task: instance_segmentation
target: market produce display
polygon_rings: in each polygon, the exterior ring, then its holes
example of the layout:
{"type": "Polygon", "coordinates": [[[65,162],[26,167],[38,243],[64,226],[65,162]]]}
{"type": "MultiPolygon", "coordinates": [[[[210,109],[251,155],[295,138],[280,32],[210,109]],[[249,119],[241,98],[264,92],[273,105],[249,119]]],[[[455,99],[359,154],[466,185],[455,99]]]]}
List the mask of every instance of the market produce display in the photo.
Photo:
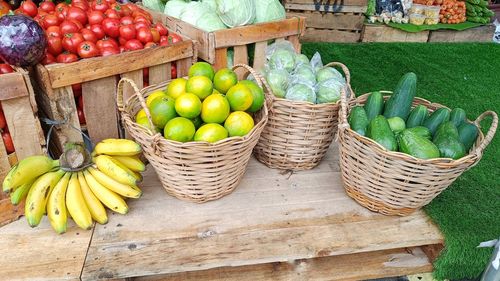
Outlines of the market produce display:
{"type": "Polygon", "coordinates": [[[199,62],[190,67],[188,78],[177,78],[170,82],[166,89],[153,92],[146,98],[146,104],[151,115],[152,126],[144,109],[140,110],[135,117],[135,122],[155,132],[163,133],[166,139],[180,142],[201,141],[212,143],[234,136],[244,136],[250,132],[254,126],[254,120],[251,114],[260,110],[264,103],[264,92],[255,82],[248,80],[238,81],[236,73],[229,69],[222,69],[216,72],[210,64],[203,62],[199,62]]]}
{"type": "Polygon", "coordinates": [[[458,159],[466,155],[478,137],[478,129],[474,124],[467,122],[465,110],[458,108],[451,110],[444,108],[440,108],[428,115],[428,109],[421,104],[412,109],[412,102],[415,97],[417,77],[414,73],[407,73],[400,80],[391,96],[384,103],[381,92],[375,92],[370,94],[364,106],[357,106],[353,107],[348,117],[348,121],[352,130],[377,142],[388,150],[402,152],[421,159],[446,158],[458,159]]]}
{"type": "Polygon", "coordinates": [[[284,19],[286,16],[285,10],[279,0],[204,0],[200,1],[180,0],[168,0],[164,5],[162,0],[144,0],[143,5],[148,8],[155,11],[163,12],[167,15],[180,19],[208,32],[229,28],[284,19]]]}
{"type": "Polygon", "coordinates": [[[16,205],[26,198],[25,209],[25,215],[29,225],[33,227],[38,226],[45,212],[51,224],[55,231],[60,234],[66,232],[69,215],[81,229],[90,229],[94,221],[103,224],[107,223],[108,219],[105,207],[120,214],[126,214],[129,210],[124,198],[139,198],[143,193],[136,184],[143,179],[139,173],[145,170],[145,165],[138,157],[142,150],[140,145],[130,140],[120,139],[107,139],[98,143],[91,155],[82,145],[76,144],[68,145],[66,150],[58,160],[54,160],[46,156],[41,155],[28,157],[22,160],[10,170],[3,182],[3,192],[9,193],[12,204],[16,205]]]}
{"type": "Polygon", "coordinates": [[[323,66],[319,53],[316,53],[310,61],[304,54],[296,54],[290,42],[286,41],[270,45],[267,50],[266,55],[267,61],[263,72],[266,79],[269,84],[274,95],[279,98],[283,98],[296,101],[304,101],[312,103],[336,103],[340,98],[340,90],[346,87],[346,80],[339,71],[332,67],[323,66]]]}
{"type": "Polygon", "coordinates": [[[488,1],[484,0],[466,0],[465,5],[466,5],[466,9],[467,19],[472,22],[476,22],[486,24],[490,22],[492,17],[495,15],[494,12],[488,9],[488,1]]]}
{"type": "MultiPolygon", "coordinates": [[[[0,103],[0,130],[5,148],[5,151],[9,154],[15,152],[15,148],[9,130],[3,110],[0,103]]],[[[0,59],[0,79],[3,74],[12,73],[14,72],[14,70],[10,65],[5,63],[0,59]]]]}

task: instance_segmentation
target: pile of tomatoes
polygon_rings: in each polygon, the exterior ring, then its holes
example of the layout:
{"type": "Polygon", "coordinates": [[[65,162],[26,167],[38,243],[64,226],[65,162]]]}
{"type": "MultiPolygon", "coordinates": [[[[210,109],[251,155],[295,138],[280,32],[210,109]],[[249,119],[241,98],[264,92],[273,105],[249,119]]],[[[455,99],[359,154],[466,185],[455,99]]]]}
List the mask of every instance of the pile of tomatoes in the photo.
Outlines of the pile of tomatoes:
{"type": "Polygon", "coordinates": [[[74,0],[69,4],[63,2],[56,5],[50,0],[41,1],[38,8],[32,0],[25,0],[15,12],[27,15],[35,19],[46,32],[48,43],[47,53],[41,64],[62,63],[68,63],[76,61],[81,58],[89,58],[99,56],[106,56],[160,45],[161,46],[172,44],[182,40],[178,34],[170,33],[162,23],[153,24],[151,15],[133,3],[120,4],[113,0],[74,0]]]}
{"type": "MultiPolygon", "coordinates": [[[[5,148],[8,155],[14,152],[15,152],[15,150],[13,142],[7,125],[5,116],[2,108],[0,103],[0,130],[5,148]]],[[[8,64],[3,63],[0,59],[0,77],[2,76],[1,75],[14,72],[14,69],[8,64]]]]}

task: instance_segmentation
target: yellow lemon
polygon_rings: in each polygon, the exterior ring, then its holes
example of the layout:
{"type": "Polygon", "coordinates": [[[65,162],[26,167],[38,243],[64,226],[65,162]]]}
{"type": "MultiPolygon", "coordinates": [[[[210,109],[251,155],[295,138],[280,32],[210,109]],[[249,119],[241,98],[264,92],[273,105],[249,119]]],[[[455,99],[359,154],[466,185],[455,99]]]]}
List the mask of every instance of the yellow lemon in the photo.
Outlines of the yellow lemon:
{"type": "Polygon", "coordinates": [[[230,106],[228,101],[224,95],[220,94],[212,94],[205,99],[202,104],[201,117],[204,123],[223,123],[229,115],[230,111],[230,106]]]}
{"type": "Polygon", "coordinates": [[[196,76],[204,76],[208,78],[209,80],[213,80],[214,76],[214,71],[213,67],[209,64],[205,62],[197,62],[191,66],[188,72],[188,75],[190,78],[196,76]]]}
{"type": "Polygon", "coordinates": [[[143,109],[142,109],[136,114],[135,119],[136,121],[142,118],[147,117],[146,114],[145,110],[143,109]]]}
{"type": "Polygon", "coordinates": [[[173,80],[172,80],[170,84],[167,87],[166,91],[167,95],[175,99],[186,91],[186,86],[187,80],[184,78],[178,78],[173,80]]]}
{"type": "Polygon", "coordinates": [[[143,117],[138,119],[137,119],[136,123],[144,127],[149,129],[154,133],[161,132],[161,130],[154,126],[152,128],[147,117],[143,117]]]}
{"type": "Polygon", "coordinates": [[[225,121],[224,126],[228,132],[230,136],[243,136],[249,133],[254,126],[254,121],[252,117],[248,113],[241,111],[235,111],[230,114],[225,121]]]}
{"type": "Polygon", "coordinates": [[[226,138],[228,137],[228,132],[222,125],[213,123],[209,123],[211,124],[206,124],[200,127],[196,132],[194,136],[194,141],[204,141],[208,142],[213,143],[226,138]]]}
{"type": "Polygon", "coordinates": [[[263,90],[254,82],[249,80],[243,80],[238,83],[240,83],[248,87],[251,91],[253,97],[253,101],[251,106],[246,110],[249,112],[256,112],[260,110],[264,104],[265,98],[263,90]]]}
{"type": "Polygon", "coordinates": [[[244,111],[248,109],[252,105],[253,101],[253,96],[251,91],[248,87],[241,83],[237,83],[236,85],[230,88],[226,94],[228,100],[232,111],[244,111]]]}
{"type": "Polygon", "coordinates": [[[196,130],[194,125],[192,121],[186,118],[182,117],[177,117],[172,119],[165,125],[164,132],[164,136],[166,139],[173,140],[181,142],[185,142],[192,141],[196,130]]]}
{"type": "Polygon", "coordinates": [[[213,88],[212,81],[208,78],[204,76],[196,76],[189,78],[186,84],[186,92],[192,93],[196,95],[202,100],[206,98],[208,96],[213,93],[213,88]]]}
{"type": "Polygon", "coordinates": [[[202,104],[199,98],[195,95],[191,93],[186,93],[181,95],[175,100],[175,109],[178,114],[182,117],[189,118],[194,118],[201,114],[201,108],[202,104]]]}
{"type": "Polygon", "coordinates": [[[146,99],[146,104],[149,108],[153,100],[159,97],[161,97],[166,96],[165,92],[160,90],[157,90],[150,94],[146,99]]]}
{"type": "Polygon", "coordinates": [[[232,87],[238,83],[238,79],[236,73],[233,71],[227,68],[223,68],[216,72],[213,80],[214,88],[219,91],[219,92],[224,94],[232,87]]]}

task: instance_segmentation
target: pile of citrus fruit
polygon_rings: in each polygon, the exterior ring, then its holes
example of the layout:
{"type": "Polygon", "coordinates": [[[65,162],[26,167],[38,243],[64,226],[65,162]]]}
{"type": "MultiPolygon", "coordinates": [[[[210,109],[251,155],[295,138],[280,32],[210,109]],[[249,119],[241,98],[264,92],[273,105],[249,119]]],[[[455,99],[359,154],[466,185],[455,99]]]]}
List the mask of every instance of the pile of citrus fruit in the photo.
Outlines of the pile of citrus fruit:
{"type": "Polygon", "coordinates": [[[248,80],[238,81],[237,75],[232,70],[225,68],[215,72],[210,64],[203,62],[197,62],[189,70],[189,79],[182,78],[174,79],[168,85],[166,89],[153,92],[147,97],[146,102],[151,115],[154,128],[152,128],[143,109],[138,112],[135,118],[137,123],[154,131],[162,133],[166,139],[182,142],[201,141],[213,143],[228,137],[243,136],[249,133],[254,126],[254,120],[251,114],[260,110],[264,103],[264,92],[255,82],[248,80]]]}

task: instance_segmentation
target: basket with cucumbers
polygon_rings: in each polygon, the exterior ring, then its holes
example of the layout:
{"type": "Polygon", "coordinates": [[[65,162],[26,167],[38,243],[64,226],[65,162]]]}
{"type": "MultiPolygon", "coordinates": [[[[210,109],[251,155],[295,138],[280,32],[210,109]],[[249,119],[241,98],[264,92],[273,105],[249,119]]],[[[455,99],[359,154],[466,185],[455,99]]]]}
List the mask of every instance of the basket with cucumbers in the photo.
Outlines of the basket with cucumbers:
{"type": "Polygon", "coordinates": [[[449,109],[445,106],[416,97],[417,76],[413,73],[407,73],[402,77],[392,93],[388,91],[373,92],[363,95],[348,103],[344,96],[341,102],[341,108],[339,130],[339,145],[344,185],[348,194],[364,206],[372,210],[391,215],[406,215],[427,204],[465,171],[479,162],[486,147],[494,136],[498,123],[498,115],[492,111],[486,111],[473,122],[466,118],[466,112],[460,108],[449,109]],[[480,128],[480,122],[489,115],[493,120],[487,134],[483,134],[480,128]]]}

